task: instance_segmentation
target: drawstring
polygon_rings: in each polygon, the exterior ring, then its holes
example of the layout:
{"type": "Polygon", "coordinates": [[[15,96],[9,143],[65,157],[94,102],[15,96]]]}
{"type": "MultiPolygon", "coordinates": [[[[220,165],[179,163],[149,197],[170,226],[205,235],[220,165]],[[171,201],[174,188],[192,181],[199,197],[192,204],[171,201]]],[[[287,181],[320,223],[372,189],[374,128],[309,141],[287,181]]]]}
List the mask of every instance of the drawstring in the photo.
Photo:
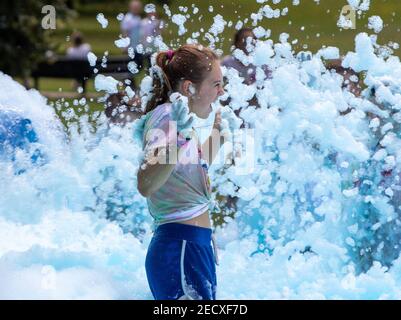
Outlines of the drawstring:
{"type": "MultiPolygon", "coordinates": [[[[216,202],[215,198],[211,198],[209,204],[209,208],[210,212],[214,212],[217,213],[221,212],[221,210],[219,206],[217,200],[216,202]]],[[[218,251],[217,246],[216,240],[214,234],[212,234],[212,242],[214,254],[215,262],[216,265],[219,265],[218,251]]]]}
{"type": "MultiPolygon", "coordinates": [[[[216,213],[220,213],[221,211],[221,210],[217,202],[214,197],[209,200],[209,207],[210,213],[214,212],[216,213]]],[[[219,265],[218,251],[217,246],[216,240],[214,234],[212,234],[212,242],[214,254],[215,262],[216,265],[219,265]]]]}
{"type": "Polygon", "coordinates": [[[215,262],[216,265],[219,265],[219,261],[218,252],[216,240],[214,234],[212,234],[212,242],[214,254],[215,262]]]}

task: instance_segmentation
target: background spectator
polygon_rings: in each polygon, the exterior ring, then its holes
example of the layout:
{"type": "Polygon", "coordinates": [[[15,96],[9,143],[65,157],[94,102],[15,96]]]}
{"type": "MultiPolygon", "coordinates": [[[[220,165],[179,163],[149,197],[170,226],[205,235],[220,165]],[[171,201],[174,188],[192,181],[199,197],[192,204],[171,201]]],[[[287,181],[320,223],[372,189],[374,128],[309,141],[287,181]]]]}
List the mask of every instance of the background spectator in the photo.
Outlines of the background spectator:
{"type": "Polygon", "coordinates": [[[342,88],[346,89],[352,93],[357,97],[361,96],[362,88],[362,83],[361,74],[356,72],[350,68],[346,68],[342,66],[342,59],[335,59],[331,60],[328,60],[326,64],[326,69],[332,70],[343,77],[343,81],[342,88]]]}
{"type": "Polygon", "coordinates": [[[87,59],[87,54],[91,51],[91,47],[88,43],[84,43],[84,39],[82,34],[79,32],[74,32],[71,37],[71,40],[72,44],[67,50],[67,56],[72,58],[81,59],[87,59]]]}
{"type": "Polygon", "coordinates": [[[150,58],[153,53],[157,52],[157,48],[155,42],[156,37],[161,35],[161,32],[163,28],[163,21],[159,20],[156,12],[147,12],[147,17],[142,20],[142,43],[144,47],[145,57],[149,66],[151,65],[150,58]]]}
{"type": "Polygon", "coordinates": [[[141,1],[137,0],[132,0],[129,5],[129,12],[125,16],[121,23],[121,30],[123,37],[130,37],[130,45],[129,47],[134,49],[135,55],[135,59],[134,59],[138,66],[138,69],[142,68],[143,60],[143,51],[137,47],[142,44],[142,22],[141,18],[142,10],[142,5],[141,1]]]}
{"type": "Polygon", "coordinates": [[[105,114],[111,123],[114,124],[123,126],[128,123],[140,118],[143,114],[141,110],[141,105],[140,98],[136,94],[132,99],[128,99],[124,90],[120,92],[113,94],[108,98],[106,103],[105,114]]]}
{"type": "MultiPolygon", "coordinates": [[[[256,67],[250,63],[248,66],[245,65],[239,60],[232,55],[230,55],[223,58],[222,65],[228,68],[233,68],[237,70],[242,78],[244,78],[244,83],[248,85],[253,84],[256,80],[256,67]]],[[[256,42],[256,37],[253,32],[251,28],[243,28],[238,31],[235,35],[234,40],[234,45],[235,49],[242,50],[246,55],[250,55],[247,47],[248,43],[256,42]]],[[[267,78],[271,78],[271,70],[266,66],[262,69],[264,69],[267,78]]]]}
{"type": "MultiPolygon", "coordinates": [[[[66,56],[72,59],[80,59],[87,60],[87,56],[90,51],[91,51],[91,47],[88,43],[84,43],[84,38],[81,32],[74,32],[71,36],[71,41],[72,45],[67,49],[66,56]]],[[[77,90],[82,84],[82,88],[84,85],[81,78],[77,78],[73,81],[72,85],[72,89],[77,90]]]]}

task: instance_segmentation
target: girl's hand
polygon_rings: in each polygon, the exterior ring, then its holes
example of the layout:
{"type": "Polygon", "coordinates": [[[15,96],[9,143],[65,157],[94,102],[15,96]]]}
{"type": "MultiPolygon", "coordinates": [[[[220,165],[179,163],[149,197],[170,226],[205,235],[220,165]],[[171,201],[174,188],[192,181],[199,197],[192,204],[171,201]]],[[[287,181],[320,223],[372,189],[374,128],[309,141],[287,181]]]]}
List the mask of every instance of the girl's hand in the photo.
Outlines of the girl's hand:
{"type": "Polygon", "coordinates": [[[224,142],[230,140],[231,134],[229,129],[229,125],[227,121],[228,120],[223,119],[222,114],[220,109],[216,112],[213,127],[213,131],[217,131],[217,132],[219,136],[220,146],[224,144],[224,142]]]}
{"type": "Polygon", "coordinates": [[[189,110],[187,105],[186,105],[184,101],[180,100],[176,100],[176,101],[172,103],[172,120],[177,122],[177,130],[180,132],[192,128],[193,122],[194,120],[193,116],[189,114],[189,110]]]}
{"type": "Polygon", "coordinates": [[[170,98],[172,102],[172,120],[176,122],[178,132],[182,134],[185,137],[190,137],[190,132],[192,131],[192,127],[194,120],[193,116],[190,112],[188,106],[188,102],[187,98],[181,95],[177,94],[173,94],[170,98]]]}

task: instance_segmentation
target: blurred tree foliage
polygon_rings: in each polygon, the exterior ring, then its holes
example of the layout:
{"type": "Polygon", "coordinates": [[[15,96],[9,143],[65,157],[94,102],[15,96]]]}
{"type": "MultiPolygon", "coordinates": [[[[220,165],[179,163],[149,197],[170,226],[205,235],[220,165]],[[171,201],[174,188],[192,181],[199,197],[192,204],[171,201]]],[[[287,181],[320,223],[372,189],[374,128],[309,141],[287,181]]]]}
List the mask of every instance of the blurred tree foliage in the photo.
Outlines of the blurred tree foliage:
{"type": "Polygon", "coordinates": [[[74,11],[71,8],[72,2],[63,0],[2,0],[0,3],[0,70],[11,75],[26,78],[41,60],[45,59],[47,50],[54,50],[57,44],[51,43],[49,37],[52,30],[43,28],[42,21],[46,14],[42,12],[42,8],[47,5],[51,5],[55,7],[57,26],[62,24],[70,17],[74,15],[74,11]]]}

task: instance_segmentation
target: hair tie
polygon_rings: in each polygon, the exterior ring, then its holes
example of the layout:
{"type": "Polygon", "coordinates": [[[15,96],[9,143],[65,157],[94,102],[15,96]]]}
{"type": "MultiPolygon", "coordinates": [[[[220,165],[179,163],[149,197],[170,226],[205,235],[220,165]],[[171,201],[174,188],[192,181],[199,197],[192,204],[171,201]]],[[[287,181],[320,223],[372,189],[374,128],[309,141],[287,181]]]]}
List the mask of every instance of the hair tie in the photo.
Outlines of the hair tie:
{"type": "Polygon", "coordinates": [[[175,51],[170,49],[167,51],[167,57],[170,62],[173,57],[175,53],[175,51]]]}

